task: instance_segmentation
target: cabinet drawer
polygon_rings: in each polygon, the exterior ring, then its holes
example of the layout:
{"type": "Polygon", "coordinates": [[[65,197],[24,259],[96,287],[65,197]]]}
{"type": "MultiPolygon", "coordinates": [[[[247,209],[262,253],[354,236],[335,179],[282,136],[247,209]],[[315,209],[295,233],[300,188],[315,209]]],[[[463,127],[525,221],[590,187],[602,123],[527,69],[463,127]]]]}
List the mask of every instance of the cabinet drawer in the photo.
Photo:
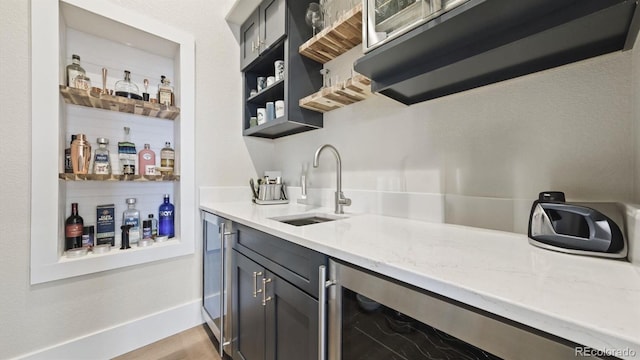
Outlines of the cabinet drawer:
{"type": "Polygon", "coordinates": [[[238,251],[317,299],[318,293],[318,266],[327,264],[327,256],[312,250],[246,226],[234,223],[237,235],[235,238],[233,247],[238,251]]]}

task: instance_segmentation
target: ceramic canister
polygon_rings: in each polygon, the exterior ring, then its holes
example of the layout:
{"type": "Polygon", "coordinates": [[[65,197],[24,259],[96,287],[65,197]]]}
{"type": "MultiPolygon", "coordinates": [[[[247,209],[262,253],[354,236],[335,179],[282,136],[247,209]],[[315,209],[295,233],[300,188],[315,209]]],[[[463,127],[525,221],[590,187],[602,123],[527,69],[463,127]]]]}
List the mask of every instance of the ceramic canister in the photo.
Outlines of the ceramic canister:
{"type": "Polygon", "coordinates": [[[274,63],[274,69],[275,79],[276,81],[280,80],[284,78],[284,71],[285,65],[283,60],[276,60],[274,63]]]}
{"type": "Polygon", "coordinates": [[[275,116],[276,118],[284,116],[285,110],[285,104],[284,100],[279,100],[275,101],[275,116]]]}
{"type": "Polygon", "coordinates": [[[257,91],[259,92],[266,88],[267,84],[266,83],[266,77],[257,77],[257,91]]]}
{"type": "Polygon", "coordinates": [[[258,125],[264,124],[267,121],[266,110],[265,108],[258,108],[257,111],[257,121],[258,125]]]}
{"type": "Polygon", "coordinates": [[[275,107],[274,102],[267,102],[266,105],[266,117],[267,121],[270,121],[275,119],[276,118],[275,113],[275,107]]]}

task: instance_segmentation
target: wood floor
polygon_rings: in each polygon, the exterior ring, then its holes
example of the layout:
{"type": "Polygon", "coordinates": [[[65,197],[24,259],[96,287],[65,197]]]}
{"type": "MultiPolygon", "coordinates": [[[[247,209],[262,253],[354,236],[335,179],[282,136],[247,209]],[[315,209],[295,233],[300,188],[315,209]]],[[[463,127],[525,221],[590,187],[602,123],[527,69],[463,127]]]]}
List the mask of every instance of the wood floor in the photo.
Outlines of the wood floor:
{"type": "Polygon", "coordinates": [[[177,334],[115,358],[114,360],[151,359],[164,360],[195,360],[206,359],[221,360],[203,324],[177,334]]]}

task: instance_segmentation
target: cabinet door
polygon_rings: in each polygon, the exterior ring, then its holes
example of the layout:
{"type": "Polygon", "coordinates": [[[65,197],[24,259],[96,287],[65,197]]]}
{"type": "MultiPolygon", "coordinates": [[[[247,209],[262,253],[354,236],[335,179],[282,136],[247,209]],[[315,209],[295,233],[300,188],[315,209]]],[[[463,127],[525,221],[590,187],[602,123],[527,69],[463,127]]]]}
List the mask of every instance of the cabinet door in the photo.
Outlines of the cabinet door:
{"type": "Polygon", "coordinates": [[[316,359],[318,355],[318,301],[284,280],[267,271],[266,277],[271,280],[267,286],[267,296],[271,298],[267,303],[266,310],[266,346],[267,360],[287,360],[316,359]]]}
{"type": "Polygon", "coordinates": [[[263,4],[259,7],[260,15],[260,34],[261,42],[260,51],[264,51],[268,49],[286,34],[286,4],[285,0],[265,0],[263,4]]]}
{"type": "Polygon", "coordinates": [[[260,49],[259,48],[260,43],[259,16],[259,9],[257,9],[245,22],[241,27],[240,31],[241,39],[240,43],[241,51],[241,70],[245,68],[254,60],[258,57],[260,49]]]}
{"type": "Polygon", "coordinates": [[[256,290],[262,290],[262,279],[265,273],[265,269],[236,251],[233,251],[233,273],[232,288],[234,308],[234,319],[235,323],[233,327],[234,350],[233,359],[238,360],[261,360],[265,359],[265,308],[262,304],[262,293],[256,293],[256,290]]]}

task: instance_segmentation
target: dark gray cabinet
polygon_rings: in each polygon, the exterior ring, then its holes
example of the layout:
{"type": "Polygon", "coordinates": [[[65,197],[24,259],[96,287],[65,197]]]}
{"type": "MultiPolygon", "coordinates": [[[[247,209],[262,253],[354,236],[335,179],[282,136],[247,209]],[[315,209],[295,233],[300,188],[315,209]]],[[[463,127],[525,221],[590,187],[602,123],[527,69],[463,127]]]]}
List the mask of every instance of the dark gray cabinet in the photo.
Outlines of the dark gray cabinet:
{"type": "Polygon", "coordinates": [[[415,28],[366,54],[355,62],[355,70],[372,80],[371,90],[382,94],[408,105],[460,92],[615,51],[630,49],[635,42],[640,26],[640,11],[635,1],[619,0],[470,0],[464,4],[415,28]]]}
{"type": "Polygon", "coordinates": [[[300,55],[297,49],[312,36],[312,29],[305,22],[306,9],[311,0],[263,0],[259,7],[241,27],[241,67],[243,74],[243,116],[242,127],[243,135],[267,138],[276,138],[323,127],[323,114],[299,107],[300,99],[316,92],[322,85],[321,64],[300,55]],[[251,126],[251,117],[257,117],[257,109],[266,107],[267,102],[274,102],[282,99],[285,103],[284,114],[259,125],[251,126]],[[257,90],[257,78],[275,76],[275,67],[273,63],[277,60],[283,60],[285,65],[284,79],[276,82],[256,94],[251,93],[252,88],[257,90]]]}
{"type": "Polygon", "coordinates": [[[241,27],[240,31],[241,35],[240,45],[241,49],[241,69],[243,69],[257,58],[259,54],[259,13],[257,9],[241,27]]]}
{"type": "Polygon", "coordinates": [[[265,0],[241,26],[241,69],[244,69],[260,56],[260,54],[270,49],[275,43],[286,35],[286,5],[285,0],[265,0]]]}
{"type": "Polygon", "coordinates": [[[234,224],[236,235],[233,247],[233,267],[232,296],[234,316],[233,337],[235,344],[233,358],[237,360],[293,360],[317,358],[318,350],[318,267],[327,264],[327,256],[245,226],[234,224]]]}

